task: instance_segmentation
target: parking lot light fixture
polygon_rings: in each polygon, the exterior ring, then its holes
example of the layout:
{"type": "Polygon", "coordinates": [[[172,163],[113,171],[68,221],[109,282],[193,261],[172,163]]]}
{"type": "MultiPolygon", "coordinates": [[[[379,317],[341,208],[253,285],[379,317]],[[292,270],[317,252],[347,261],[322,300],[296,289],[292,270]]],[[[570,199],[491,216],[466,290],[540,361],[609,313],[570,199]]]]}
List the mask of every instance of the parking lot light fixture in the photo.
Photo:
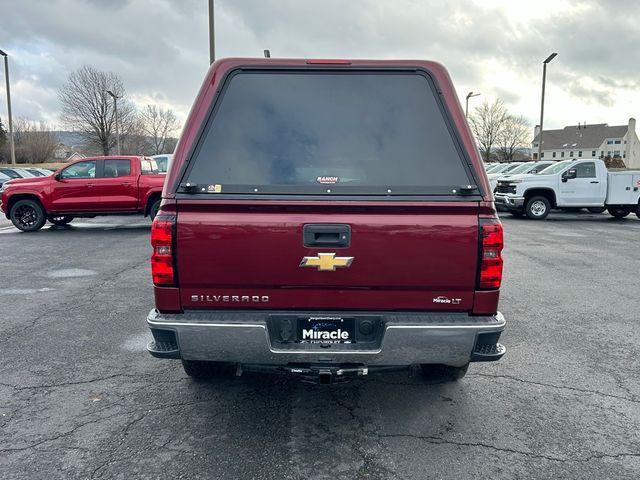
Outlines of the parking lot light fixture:
{"type": "Polygon", "coordinates": [[[541,99],[540,129],[538,139],[538,154],[537,159],[539,162],[542,158],[542,144],[543,128],[544,108],[545,92],[546,74],[546,70],[547,64],[551,62],[558,54],[554,52],[546,58],[543,62],[542,92],[541,99]]]}
{"type": "Polygon", "coordinates": [[[478,93],[469,92],[466,97],[465,112],[465,118],[468,118],[468,111],[469,99],[473,97],[481,95],[482,94],[478,93]]]}
{"type": "Polygon", "coordinates": [[[16,167],[15,157],[15,153],[14,138],[12,120],[11,100],[10,91],[9,69],[8,66],[8,54],[0,49],[0,56],[4,57],[4,65],[5,73],[6,89],[7,103],[8,117],[9,137],[10,151],[10,155],[12,167],[16,167]]]}
{"type": "Polygon", "coordinates": [[[121,97],[119,97],[111,91],[107,91],[106,93],[110,95],[113,98],[114,102],[114,109],[115,121],[116,135],[117,155],[121,155],[120,141],[119,128],[119,122],[117,108],[117,99],[121,97]]]}

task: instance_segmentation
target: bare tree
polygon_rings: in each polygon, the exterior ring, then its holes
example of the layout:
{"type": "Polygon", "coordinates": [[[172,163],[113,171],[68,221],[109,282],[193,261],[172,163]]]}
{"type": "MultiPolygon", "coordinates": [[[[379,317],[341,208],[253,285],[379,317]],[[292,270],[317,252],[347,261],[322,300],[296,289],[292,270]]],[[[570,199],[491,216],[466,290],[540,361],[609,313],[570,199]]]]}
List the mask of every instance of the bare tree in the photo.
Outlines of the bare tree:
{"type": "Polygon", "coordinates": [[[513,161],[515,155],[521,152],[530,142],[531,129],[527,120],[522,116],[507,115],[504,122],[503,127],[499,133],[498,138],[498,148],[500,155],[502,161],[513,161]]]}
{"type": "Polygon", "coordinates": [[[149,155],[154,154],[153,148],[145,130],[145,121],[141,113],[135,113],[130,115],[127,122],[121,126],[121,150],[122,154],[131,155],[149,155]]]}
{"type": "Polygon", "coordinates": [[[124,125],[134,110],[133,105],[124,98],[125,92],[124,85],[120,76],[114,73],[100,71],[91,66],[85,65],[70,74],[67,81],[60,89],[58,93],[62,106],[62,123],[67,127],[84,135],[88,144],[99,147],[104,155],[108,155],[111,149],[115,144],[115,120],[113,98],[106,92],[111,90],[118,98],[118,114],[120,123],[124,125]]]}
{"type": "Polygon", "coordinates": [[[491,105],[485,100],[481,106],[475,108],[474,113],[470,116],[469,121],[472,130],[479,145],[480,152],[485,162],[490,162],[492,150],[494,146],[496,146],[507,117],[508,116],[506,108],[500,99],[496,99],[491,105]]]}
{"type": "Polygon", "coordinates": [[[170,109],[165,109],[152,105],[147,105],[141,113],[143,121],[145,132],[150,138],[152,149],[152,154],[170,153],[168,142],[171,138],[171,134],[175,133],[179,129],[179,124],[174,112],[170,109]]]}
{"type": "Polygon", "coordinates": [[[174,152],[178,142],[178,138],[174,137],[169,137],[168,139],[167,137],[165,144],[164,153],[172,153],[174,152]]]}
{"type": "Polygon", "coordinates": [[[54,151],[57,145],[57,140],[50,127],[43,122],[37,122],[22,118],[16,118],[13,123],[14,127],[14,135],[16,162],[21,163],[43,163],[51,159],[54,151]]]}

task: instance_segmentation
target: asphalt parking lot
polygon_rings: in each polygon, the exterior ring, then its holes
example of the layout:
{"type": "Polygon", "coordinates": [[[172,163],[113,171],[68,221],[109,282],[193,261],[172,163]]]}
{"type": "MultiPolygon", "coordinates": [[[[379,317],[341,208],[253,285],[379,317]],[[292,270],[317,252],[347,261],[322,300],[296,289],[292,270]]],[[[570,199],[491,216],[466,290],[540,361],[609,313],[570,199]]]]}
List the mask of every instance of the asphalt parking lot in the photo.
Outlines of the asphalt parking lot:
{"type": "Polygon", "coordinates": [[[113,478],[326,479],[609,478],[640,479],[640,269],[640,222],[634,215],[625,220],[586,214],[553,214],[543,223],[503,216],[506,235],[506,271],[500,307],[509,322],[502,340],[509,350],[502,362],[471,365],[468,376],[456,384],[430,384],[403,374],[377,376],[345,385],[309,386],[288,378],[248,375],[232,380],[195,383],[186,377],[179,362],[153,359],[144,350],[150,336],[144,320],[153,303],[148,259],[150,222],[140,217],[107,217],[75,222],[69,227],[48,227],[34,234],[22,234],[4,222],[0,222],[0,479],[113,478]]]}

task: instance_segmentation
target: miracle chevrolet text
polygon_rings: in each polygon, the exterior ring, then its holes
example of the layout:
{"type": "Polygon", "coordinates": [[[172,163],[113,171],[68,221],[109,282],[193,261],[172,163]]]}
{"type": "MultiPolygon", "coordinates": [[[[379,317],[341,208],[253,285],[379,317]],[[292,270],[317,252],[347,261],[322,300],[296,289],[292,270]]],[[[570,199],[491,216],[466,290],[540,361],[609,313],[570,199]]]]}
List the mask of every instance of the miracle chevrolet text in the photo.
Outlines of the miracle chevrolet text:
{"type": "Polygon", "coordinates": [[[214,62],[194,103],[165,182],[162,203],[152,226],[152,269],[156,305],[146,318],[154,338],[147,349],[156,357],[181,359],[186,373],[196,378],[246,371],[281,371],[324,383],[381,370],[408,369],[451,381],[463,377],[470,362],[498,360],[506,351],[498,341],[506,322],[497,309],[502,273],[503,232],[494,207],[491,189],[450,78],[442,65],[427,61],[389,61],[225,59],[214,62]]]}

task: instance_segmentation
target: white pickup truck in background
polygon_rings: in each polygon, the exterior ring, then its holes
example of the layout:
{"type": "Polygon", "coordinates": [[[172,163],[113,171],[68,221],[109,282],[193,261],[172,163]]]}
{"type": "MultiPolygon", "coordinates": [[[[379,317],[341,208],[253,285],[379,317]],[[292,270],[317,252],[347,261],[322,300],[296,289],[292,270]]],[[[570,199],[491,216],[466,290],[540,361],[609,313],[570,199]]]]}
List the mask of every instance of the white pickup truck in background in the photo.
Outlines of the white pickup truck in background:
{"type": "Polygon", "coordinates": [[[541,161],[537,162],[514,162],[510,164],[506,164],[507,168],[499,170],[494,170],[490,172],[487,172],[492,191],[495,192],[499,179],[512,176],[518,174],[538,173],[539,172],[555,163],[554,161],[541,161]]]}
{"type": "Polygon", "coordinates": [[[609,172],[601,159],[578,159],[562,161],[536,174],[514,175],[498,182],[495,194],[495,202],[516,216],[525,215],[532,219],[545,219],[552,208],[587,208],[591,211],[598,212],[606,208],[610,214],[617,218],[623,218],[633,212],[640,218],[640,171],[625,171],[609,172]]]}

